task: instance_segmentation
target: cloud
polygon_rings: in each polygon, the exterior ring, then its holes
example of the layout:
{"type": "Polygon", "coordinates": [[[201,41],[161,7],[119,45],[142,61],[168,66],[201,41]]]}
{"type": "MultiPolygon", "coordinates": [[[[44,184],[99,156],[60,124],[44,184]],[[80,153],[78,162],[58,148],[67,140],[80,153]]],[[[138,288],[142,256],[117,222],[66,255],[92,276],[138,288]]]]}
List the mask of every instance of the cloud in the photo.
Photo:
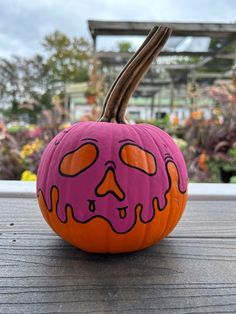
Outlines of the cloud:
{"type": "MultiPolygon", "coordinates": [[[[35,1],[23,0],[0,0],[1,9],[0,14],[0,56],[9,56],[13,54],[17,54],[25,56],[29,56],[36,52],[42,51],[40,43],[45,35],[57,29],[62,31],[71,36],[84,36],[90,39],[87,23],[87,19],[122,20],[153,21],[174,21],[215,22],[234,22],[236,18],[234,13],[235,1],[233,0],[216,1],[212,0],[167,0],[163,1],[143,0],[139,1],[135,0],[94,0],[90,1],[74,0],[39,0],[35,1]]],[[[114,47],[117,38],[101,38],[99,41],[99,48],[114,47]]]]}

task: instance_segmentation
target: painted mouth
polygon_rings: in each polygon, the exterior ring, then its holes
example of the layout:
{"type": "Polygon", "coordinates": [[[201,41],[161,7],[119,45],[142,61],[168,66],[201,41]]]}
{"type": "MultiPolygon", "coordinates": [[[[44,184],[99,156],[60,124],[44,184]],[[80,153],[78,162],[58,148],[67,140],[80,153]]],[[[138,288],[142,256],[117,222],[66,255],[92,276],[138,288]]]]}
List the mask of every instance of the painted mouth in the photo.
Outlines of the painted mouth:
{"type": "Polygon", "coordinates": [[[96,200],[88,200],[89,204],[88,205],[88,209],[92,212],[94,212],[96,210],[95,201],[96,200]]]}
{"type": "MultiPolygon", "coordinates": [[[[126,207],[118,207],[117,209],[119,212],[119,216],[122,220],[123,219],[125,218],[127,213],[126,212],[126,211],[128,207],[129,206],[124,206],[126,207]]],[[[95,212],[96,208],[95,202],[97,201],[94,200],[88,200],[88,207],[89,211],[94,212],[95,212]]]]}
{"type": "Polygon", "coordinates": [[[120,207],[116,209],[119,210],[119,214],[120,218],[124,219],[126,216],[126,211],[128,207],[129,206],[124,206],[126,207],[120,207]]]}

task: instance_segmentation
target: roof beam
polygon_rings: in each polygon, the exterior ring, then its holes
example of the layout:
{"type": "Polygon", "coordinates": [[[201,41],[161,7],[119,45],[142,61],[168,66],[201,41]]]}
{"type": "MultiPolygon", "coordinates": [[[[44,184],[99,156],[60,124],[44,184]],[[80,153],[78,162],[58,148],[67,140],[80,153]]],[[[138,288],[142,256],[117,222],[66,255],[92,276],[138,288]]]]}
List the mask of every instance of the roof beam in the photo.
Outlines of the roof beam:
{"type": "Polygon", "coordinates": [[[142,22],[120,21],[107,21],[89,20],[88,23],[90,32],[93,38],[99,35],[108,36],[127,35],[131,35],[142,36],[147,34],[153,26],[157,25],[161,25],[171,27],[173,30],[172,36],[207,36],[219,38],[223,38],[227,37],[231,35],[236,35],[236,24],[230,23],[231,24],[209,23],[173,23],[157,21],[155,22],[142,22]]]}

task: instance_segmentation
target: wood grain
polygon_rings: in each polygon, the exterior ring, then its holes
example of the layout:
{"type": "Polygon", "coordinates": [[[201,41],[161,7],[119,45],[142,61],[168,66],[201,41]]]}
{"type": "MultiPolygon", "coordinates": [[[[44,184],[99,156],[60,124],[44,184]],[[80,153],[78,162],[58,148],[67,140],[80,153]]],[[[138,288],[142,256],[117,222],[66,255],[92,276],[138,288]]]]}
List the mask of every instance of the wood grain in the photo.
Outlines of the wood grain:
{"type": "Polygon", "coordinates": [[[173,233],[166,239],[154,246],[141,252],[129,254],[109,255],[88,254],[74,248],[67,244],[51,231],[41,216],[35,199],[14,199],[0,198],[0,313],[137,313],[236,313],[236,202],[189,202],[185,215],[173,233]]]}

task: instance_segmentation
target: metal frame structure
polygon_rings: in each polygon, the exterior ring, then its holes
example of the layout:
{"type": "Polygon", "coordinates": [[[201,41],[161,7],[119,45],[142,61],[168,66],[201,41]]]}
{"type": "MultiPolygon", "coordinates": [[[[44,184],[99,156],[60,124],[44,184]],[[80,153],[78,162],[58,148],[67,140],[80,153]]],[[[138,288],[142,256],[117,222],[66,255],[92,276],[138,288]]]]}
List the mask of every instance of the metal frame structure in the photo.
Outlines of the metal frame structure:
{"type": "MultiPolygon", "coordinates": [[[[155,25],[160,24],[158,25],[168,26],[173,29],[172,36],[177,36],[184,37],[188,36],[195,37],[207,37],[221,39],[223,40],[222,45],[216,49],[208,52],[203,52],[199,51],[195,52],[187,51],[163,51],[161,55],[166,56],[200,56],[205,58],[199,63],[188,65],[184,65],[184,68],[191,70],[205,65],[216,58],[235,60],[235,55],[229,54],[223,54],[223,51],[233,43],[236,42],[236,24],[196,23],[177,23],[155,22],[117,22],[101,21],[89,20],[88,22],[89,30],[93,39],[94,52],[96,52],[96,44],[98,36],[115,36],[119,35],[140,36],[147,35],[148,31],[155,25]]],[[[103,56],[114,57],[111,53],[106,53],[102,52],[103,56]]],[[[129,54],[123,54],[123,57],[129,57],[129,54]]],[[[179,67],[173,66],[177,69],[183,67],[181,64],[179,67]]]]}
{"type": "Polygon", "coordinates": [[[236,24],[202,23],[182,23],[152,22],[113,21],[107,21],[89,20],[88,25],[93,41],[94,56],[100,60],[104,64],[108,66],[121,66],[125,64],[131,56],[131,53],[103,52],[97,52],[97,36],[145,36],[153,26],[157,24],[173,28],[172,36],[177,37],[209,37],[212,39],[220,39],[221,45],[215,49],[208,51],[182,51],[164,50],[160,56],[174,57],[172,56],[182,56],[199,57],[195,63],[187,64],[158,64],[158,67],[168,71],[170,78],[163,81],[156,76],[149,72],[137,90],[137,94],[142,94],[145,96],[154,98],[161,86],[166,85],[170,86],[171,104],[169,105],[173,106],[174,100],[174,91],[175,87],[184,84],[188,81],[198,81],[200,85],[205,82],[211,82],[215,79],[229,77],[232,75],[230,71],[236,64],[236,24]],[[225,60],[226,65],[222,64],[222,73],[206,72],[199,72],[203,67],[214,68],[216,63],[219,67],[219,63],[217,59],[225,60]],[[235,42],[235,49],[234,53],[226,53],[225,50],[235,42]]]}
{"type": "Polygon", "coordinates": [[[155,22],[129,22],[121,21],[123,22],[89,20],[88,24],[91,35],[93,39],[94,50],[96,53],[96,40],[98,36],[115,36],[119,35],[128,36],[145,36],[153,26],[158,24],[171,27],[173,30],[172,36],[177,36],[184,37],[188,36],[195,37],[206,37],[222,39],[224,40],[223,45],[213,51],[205,52],[195,52],[183,51],[179,52],[171,51],[166,51],[162,52],[162,55],[169,56],[202,56],[206,58],[199,64],[191,65],[194,68],[202,66],[206,64],[215,58],[232,59],[236,60],[236,54],[221,54],[232,42],[236,41],[236,24],[196,23],[177,23],[155,22]]]}

